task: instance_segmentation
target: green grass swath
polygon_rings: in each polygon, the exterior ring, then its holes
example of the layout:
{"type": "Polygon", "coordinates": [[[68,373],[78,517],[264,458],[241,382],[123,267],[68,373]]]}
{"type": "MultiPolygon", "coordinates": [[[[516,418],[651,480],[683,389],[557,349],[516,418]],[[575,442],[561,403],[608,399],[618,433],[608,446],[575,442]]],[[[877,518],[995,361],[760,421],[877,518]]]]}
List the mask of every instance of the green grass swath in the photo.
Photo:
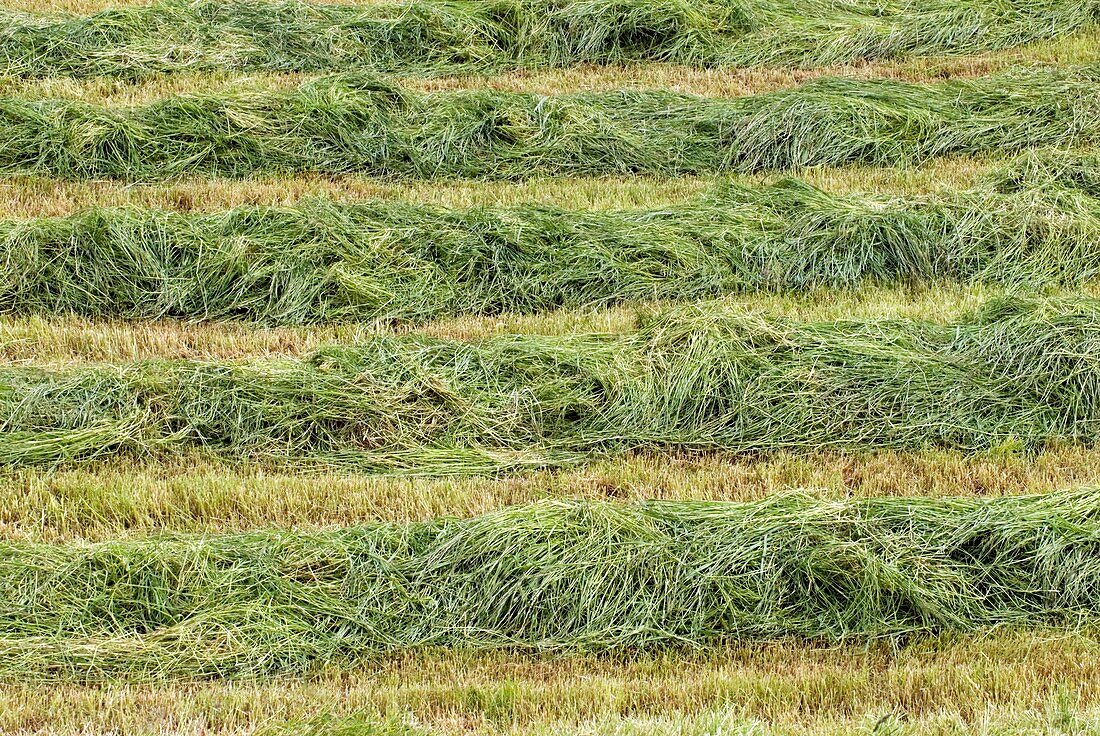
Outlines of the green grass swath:
{"type": "Polygon", "coordinates": [[[516,179],[537,175],[696,174],[842,164],[905,165],[944,155],[1019,151],[1031,148],[1085,146],[1100,139],[1100,70],[1091,67],[1067,71],[1025,71],[931,85],[829,78],[816,80],[793,89],[734,99],[709,99],[666,92],[583,93],[553,96],[487,91],[415,93],[377,79],[343,75],[315,80],[289,92],[180,96],[136,108],[114,109],[63,100],[0,99],[0,173],[31,173],[75,180],[103,178],[158,180],[187,174],[241,177],[257,173],[350,172],[416,178],[454,177],[516,179]]]}
{"type": "Polygon", "coordinates": [[[86,367],[55,371],[11,367],[0,371],[0,464],[31,465],[76,462],[120,451],[160,457],[199,448],[230,461],[317,462],[369,471],[432,474],[485,472],[576,461],[596,454],[645,448],[724,448],[736,451],[840,448],[1029,448],[1055,442],[1096,443],[1100,438],[1100,302],[1087,299],[1000,299],[966,320],[947,325],[903,321],[815,323],[768,320],[705,303],[652,317],[636,331],[617,335],[509,336],[473,343],[411,335],[375,338],[358,345],[322,349],[310,358],[234,364],[148,362],[116,367],[86,367]]]}
{"type": "Polygon", "coordinates": [[[217,214],[185,214],[128,209],[94,210],[66,218],[0,223],[0,310],[134,318],[175,317],[191,319],[241,318],[275,324],[404,319],[423,320],[447,315],[534,312],[564,307],[601,306],[634,300],[691,300],[741,292],[857,288],[865,284],[961,282],[1036,286],[1084,284],[1100,274],[1100,160],[1086,158],[1034,155],[1023,158],[975,190],[913,198],[835,197],[793,180],[758,189],[734,186],[719,189],[703,200],[651,211],[597,213],[533,206],[452,210],[387,201],[351,205],[318,200],[290,209],[247,207],[217,214]]]}
{"type": "Polygon", "coordinates": [[[492,0],[413,1],[347,7],[296,2],[243,2],[239,0],[185,0],[104,11],[87,17],[41,16],[0,9],[0,72],[14,76],[105,75],[132,77],[191,70],[254,70],[411,72],[424,74],[639,61],[662,61],[701,66],[796,65],[806,67],[903,56],[979,53],[1054,38],[1091,26],[1100,18],[1100,5],[1094,0],[926,0],[918,4],[901,0],[850,0],[842,5],[821,0],[492,0]]]}
{"type": "Polygon", "coordinates": [[[0,676],[85,678],[238,676],[290,672],[421,647],[591,651],[715,645],[730,640],[769,640],[796,637],[829,642],[981,630],[1002,626],[1072,629],[1095,625],[1100,614],[1100,493],[1092,490],[996,499],[898,498],[827,502],[794,493],[755,502],[658,502],[634,506],[609,503],[546,502],[476,517],[305,533],[269,531],[214,537],[176,537],[70,546],[21,543],[0,544],[0,676]]]}

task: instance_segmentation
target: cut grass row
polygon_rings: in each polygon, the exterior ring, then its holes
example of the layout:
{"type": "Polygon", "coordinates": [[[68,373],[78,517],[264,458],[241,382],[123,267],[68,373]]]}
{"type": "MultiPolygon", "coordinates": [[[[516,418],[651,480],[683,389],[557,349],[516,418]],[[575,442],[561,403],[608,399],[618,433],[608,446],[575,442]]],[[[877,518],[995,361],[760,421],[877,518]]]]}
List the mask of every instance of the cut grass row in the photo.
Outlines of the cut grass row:
{"type": "Polygon", "coordinates": [[[243,177],[263,173],[357,173],[414,178],[522,179],[538,175],[692,174],[783,169],[813,165],[910,165],[941,156],[1015,152],[1032,148],[1089,146],[1100,138],[1100,88],[1095,67],[1071,70],[1015,72],[972,80],[921,85],[889,81],[819,79],[790,90],[725,100],[655,92],[586,93],[546,97],[493,91],[416,93],[379,79],[345,75],[318,79],[290,92],[181,96],[138,108],[114,109],[65,100],[0,99],[0,172],[47,175],[65,179],[163,180],[184,175],[243,177]]]}
{"type": "Polygon", "coordinates": [[[545,502],[466,519],[445,518],[403,525],[376,525],[317,532],[260,531],[224,536],[170,536],[87,545],[0,543],[0,677],[111,679],[231,677],[310,672],[325,666],[345,666],[385,654],[431,648],[638,652],[787,639],[833,642],[908,638],[918,634],[977,633],[1000,627],[1075,632],[1100,622],[1100,572],[1096,550],[1100,529],[1100,492],[1089,490],[996,498],[891,498],[830,501],[792,493],[747,503],[659,502],[635,505],[594,502],[545,502]]]}
{"type": "Polygon", "coordinates": [[[272,325],[409,320],[417,322],[457,315],[531,314],[556,309],[597,308],[647,300],[688,301],[741,293],[855,289],[868,285],[959,283],[1039,287],[1079,287],[1100,277],[1100,159],[1031,156],[997,172],[981,188],[915,199],[833,196],[793,179],[760,189],[729,185],[715,188],[705,199],[657,210],[584,212],[534,206],[446,210],[400,202],[342,204],[317,199],[292,209],[241,208],[217,214],[180,214],[157,211],[97,209],[63,219],[0,222],[0,259],[7,271],[0,278],[0,310],[24,314],[68,314],[129,319],[242,319],[272,325]]]}
{"type": "Polygon", "coordinates": [[[825,65],[904,56],[957,55],[1012,47],[1093,27],[1100,18],[1100,6],[1093,0],[927,0],[918,5],[902,0],[853,0],[841,6],[820,0],[711,0],[707,2],[615,0],[519,0],[381,3],[356,6],[278,2],[193,0],[117,8],[85,17],[45,16],[2,10],[3,73],[14,76],[89,75],[137,76],[202,69],[310,71],[359,69],[380,72],[440,73],[457,70],[556,67],[584,63],[663,61],[699,66],[825,65]]]}
{"type": "Polygon", "coordinates": [[[800,487],[825,499],[920,496],[995,496],[1033,494],[1061,488],[1100,486],[1100,449],[1062,446],[1031,454],[1019,453],[968,454],[956,451],[767,453],[745,456],[722,453],[645,453],[601,460],[577,469],[519,474],[509,477],[393,478],[322,472],[284,472],[259,464],[237,469],[195,455],[160,464],[114,459],[76,470],[19,469],[0,473],[0,539],[54,542],[113,540],[144,537],[161,532],[203,534],[247,531],[265,528],[313,530],[368,523],[425,521],[442,515],[469,517],[498,511],[506,507],[562,498],[627,501],[759,500],[800,487]]]}
{"type": "Polygon", "coordinates": [[[999,723],[1018,736],[1011,726],[1047,722],[1063,711],[1094,711],[1100,703],[1100,676],[1095,655],[1098,642],[1091,636],[1003,632],[990,635],[927,640],[895,652],[888,646],[822,648],[795,644],[733,646],[704,654],[653,655],[616,659],[589,657],[520,657],[513,653],[428,653],[388,658],[371,667],[328,673],[304,680],[82,685],[7,683],[0,693],[0,728],[7,734],[86,735],[90,733],[148,734],[171,733],[186,736],[238,736],[327,713],[337,719],[353,713],[364,719],[404,718],[439,732],[521,734],[543,731],[593,733],[595,724],[622,719],[648,719],[677,714],[686,721],[728,708],[746,719],[758,719],[799,731],[851,734],[890,714],[930,733],[981,733],[984,724],[999,723]],[[935,722],[955,722],[955,729],[935,730],[935,722]]]}
{"type": "MultiPolygon", "coordinates": [[[[953,57],[896,58],[805,68],[775,67],[730,68],[701,68],[661,62],[633,63],[609,66],[588,64],[562,68],[511,70],[492,75],[472,74],[427,77],[398,75],[401,84],[412,91],[429,92],[477,88],[548,95],[588,92],[659,89],[714,98],[728,98],[787,89],[816,78],[828,76],[926,83],[979,77],[1016,68],[1095,65],[1100,62],[1100,43],[1096,29],[1089,30],[1010,49],[953,57]]],[[[293,89],[311,80],[309,74],[297,72],[263,72],[242,76],[240,72],[205,71],[137,78],[99,77],[0,77],[0,95],[27,99],[62,98],[113,107],[149,104],[165,97],[199,93],[208,95],[293,89]]]]}
{"type": "Polygon", "coordinates": [[[893,321],[806,323],[746,314],[714,304],[697,305],[647,317],[640,329],[611,335],[503,336],[475,343],[417,335],[381,336],[355,345],[326,347],[305,358],[236,364],[183,362],[77,367],[57,371],[12,367],[0,371],[0,464],[19,466],[78,462],[121,451],[141,457],[169,457],[197,448],[224,458],[337,465],[363,471],[425,474],[478,473],[575,462],[608,453],[655,448],[720,448],[743,452],[788,449],[953,448],[974,451],[996,448],[1038,448],[1060,442],[1095,443],[1100,437],[1100,305],[1089,298],[1028,299],[998,299],[952,324],[893,321]]]}

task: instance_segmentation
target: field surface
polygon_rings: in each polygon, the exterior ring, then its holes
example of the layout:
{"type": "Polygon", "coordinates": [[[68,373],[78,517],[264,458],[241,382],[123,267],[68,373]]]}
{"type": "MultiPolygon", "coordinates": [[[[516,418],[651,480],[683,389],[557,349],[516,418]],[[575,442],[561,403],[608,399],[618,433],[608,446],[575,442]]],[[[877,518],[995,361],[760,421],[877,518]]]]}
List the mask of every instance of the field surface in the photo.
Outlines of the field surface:
{"type": "Polygon", "coordinates": [[[1100,1],[1073,0],[0,0],[0,734],[246,736],[668,735],[1100,735],[1100,1]]]}

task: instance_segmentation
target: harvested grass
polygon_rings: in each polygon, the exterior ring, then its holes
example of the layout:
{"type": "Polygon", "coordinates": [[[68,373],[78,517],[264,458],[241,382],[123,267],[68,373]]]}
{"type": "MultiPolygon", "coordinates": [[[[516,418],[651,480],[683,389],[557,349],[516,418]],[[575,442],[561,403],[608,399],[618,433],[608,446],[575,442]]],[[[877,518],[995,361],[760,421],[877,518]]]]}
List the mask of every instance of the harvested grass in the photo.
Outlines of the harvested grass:
{"type": "Polygon", "coordinates": [[[403,478],[332,472],[283,471],[258,464],[235,468],[193,456],[159,464],[120,458],[69,470],[21,469],[0,473],[0,539],[57,542],[120,540],[166,531],[199,534],[252,531],[261,528],[312,530],[367,523],[424,521],[441,516],[469,517],[556,498],[625,501],[758,500],[796,488],[812,489],[815,496],[833,499],[881,496],[996,496],[1041,493],[1053,488],[1100,486],[1100,448],[1061,447],[1030,454],[1002,453],[970,454],[956,451],[774,452],[743,456],[720,453],[641,453],[600,460],[578,468],[529,472],[506,477],[403,478]]]}
{"type": "Polygon", "coordinates": [[[337,464],[370,472],[475,473],[578,461],[601,453],[650,448],[723,448],[739,452],[823,448],[1036,448],[1055,442],[1095,443],[1100,437],[1100,302],[1088,299],[998,299],[968,318],[949,325],[908,322],[800,323],[741,314],[706,304],[651,317],[636,331],[617,335],[505,336],[474,344],[412,335],[376,338],[352,347],[328,347],[305,359],[235,365],[192,363],[141,363],[119,367],[86,367],[54,372],[22,367],[0,370],[0,463],[15,466],[75,462],[122,451],[144,456],[166,456],[196,448],[226,458],[337,464]]]}
{"type": "Polygon", "coordinates": [[[1100,608],[1096,541],[1100,534],[1100,492],[1088,491],[993,499],[877,499],[828,502],[791,494],[742,505],[715,502],[626,504],[548,502],[465,520],[443,519],[405,526],[381,525],[312,533],[261,532],[218,537],[171,537],[83,546],[0,544],[0,621],[3,633],[0,673],[14,678],[225,677],[297,672],[425,647],[559,651],[626,651],[713,646],[730,641],[800,638],[828,642],[907,637],[922,633],[975,632],[1003,626],[1076,630],[1096,623],[1100,608]]]}
{"type": "Polygon", "coordinates": [[[240,177],[263,173],[357,173],[417,178],[521,179],[539,175],[692,174],[783,169],[814,165],[914,165],[940,156],[1016,152],[1029,148],[1088,146],[1100,138],[1100,87],[1096,67],[1065,71],[1019,72],[931,85],[825,78],[789,90],[728,100],[707,99],[665,92],[584,93],[549,97],[490,91],[415,93],[377,79],[346,75],[319,79],[288,93],[183,96],[132,109],[116,110],[71,101],[0,99],[0,172],[45,175],[74,180],[98,178],[150,181],[188,175],[240,177]]]}
{"type": "Polygon", "coordinates": [[[129,319],[241,319],[273,325],[360,321],[422,321],[460,315],[530,314],[559,309],[591,309],[647,300],[684,301],[743,293],[854,289],[870,285],[994,284],[1015,287],[1079,287],[1100,277],[1100,160],[1032,155],[993,175],[994,186],[918,198],[836,197],[792,179],[760,189],[727,184],[696,202],[654,210],[615,212],[582,212],[539,206],[450,210],[398,202],[342,204],[316,199],[292,209],[242,208],[216,214],[182,214],[158,211],[95,209],[69,218],[0,223],[0,311],[28,314],[68,314],[129,319]]]}
{"type": "Polygon", "coordinates": [[[665,61],[698,66],[825,65],[894,57],[963,54],[1006,48],[1057,37],[1094,25],[1100,17],[1100,6],[1093,0],[927,0],[919,4],[896,0],[852,0],[841,6],[820,0],[711,0],[707,2],[607,0],[518,0],[382,3],[356,7],[295,2],[250,2],[218,0],[185,0],[109,10],[84,17],[44,16],[2,10],[4,62],[0,69],[9,76],[90,75],[136,76],[206,69],[309,71],[358,69],[376,72],[414,71],[420,73],[639,61],[665,61]]]}

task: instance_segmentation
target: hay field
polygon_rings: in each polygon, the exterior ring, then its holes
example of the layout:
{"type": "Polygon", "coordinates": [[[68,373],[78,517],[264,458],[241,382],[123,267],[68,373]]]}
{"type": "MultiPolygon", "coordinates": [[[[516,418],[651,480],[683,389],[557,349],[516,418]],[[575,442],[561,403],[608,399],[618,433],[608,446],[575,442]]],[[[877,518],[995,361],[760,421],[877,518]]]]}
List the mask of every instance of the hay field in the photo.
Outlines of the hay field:
{"type": "Polygon", "coordinates": [[[0,732],[15,734],[359,735],[1100,734],[1100,5],[1093,0],[403,0],[1,0],[0,21],[0,732]]]}

